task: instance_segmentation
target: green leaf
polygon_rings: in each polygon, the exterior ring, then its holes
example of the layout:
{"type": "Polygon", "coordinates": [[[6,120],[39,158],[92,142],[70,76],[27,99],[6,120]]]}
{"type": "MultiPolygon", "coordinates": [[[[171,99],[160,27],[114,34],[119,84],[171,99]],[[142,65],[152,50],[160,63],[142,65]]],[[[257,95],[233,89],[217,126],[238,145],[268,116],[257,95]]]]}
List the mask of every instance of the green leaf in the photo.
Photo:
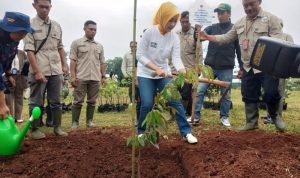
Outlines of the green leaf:
{"type": "Polygon", "coordinates": [[[127,140],[127,144],[125,145],[129,146],[132,145],[132,137],[129,137],[127,140]]]}
{"type": "Polygon", "coordinates": [[[144,147],[145,145],[145,141],[143,135],[142,137],[138,137],[138,142],[140,146],[144,147]]]}

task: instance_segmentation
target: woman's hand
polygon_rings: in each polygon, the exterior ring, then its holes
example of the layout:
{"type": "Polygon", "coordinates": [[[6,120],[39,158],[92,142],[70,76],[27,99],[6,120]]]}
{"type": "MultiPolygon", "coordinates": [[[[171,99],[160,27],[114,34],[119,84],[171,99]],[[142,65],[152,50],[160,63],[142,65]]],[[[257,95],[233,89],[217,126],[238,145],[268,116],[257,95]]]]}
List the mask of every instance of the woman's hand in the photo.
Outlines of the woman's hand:
{"type": "Polygon", "coordinates": [[[165,77],[166,75],[165,71],[161,68],[159,67],[157,67],[155,71],[156,75],[158,76],[165,77]]]}

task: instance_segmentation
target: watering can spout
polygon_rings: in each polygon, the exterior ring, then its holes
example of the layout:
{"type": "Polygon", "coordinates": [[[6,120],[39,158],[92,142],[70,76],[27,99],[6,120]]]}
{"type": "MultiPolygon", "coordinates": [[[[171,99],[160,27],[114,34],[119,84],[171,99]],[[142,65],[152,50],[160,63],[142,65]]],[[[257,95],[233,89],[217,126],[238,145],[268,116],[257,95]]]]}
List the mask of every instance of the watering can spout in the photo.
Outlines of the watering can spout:
{"type": "Polygon", "coordinates": [[[35,107],[32,112],[32,114],[29,119],[25,124],[21,130],[17,138],[18,142],[19,143],[21,144],[25,137],[27,132],[30,127],[32,121],[36,119],[40,119],[39,118],[41,114],[41,111],[39,107],[35,107]]]}
{"type": "Polygon", "coordinates": [[[12,155],[16,153],[19,149],[22,142],[23,141],[30,126],[32,121],[39,118],[41,113],[41,111],[39,107],[35,107],[32,112],[32,116],[30,118],[25,124],[21,130],[20,133],[15,123],[14,119],[10,116],[9,116],[5,119],[0,119],[0,140],[1,138],[0,147],[0,155],[4,155],[4,156],[8,155],[12,155]]]}

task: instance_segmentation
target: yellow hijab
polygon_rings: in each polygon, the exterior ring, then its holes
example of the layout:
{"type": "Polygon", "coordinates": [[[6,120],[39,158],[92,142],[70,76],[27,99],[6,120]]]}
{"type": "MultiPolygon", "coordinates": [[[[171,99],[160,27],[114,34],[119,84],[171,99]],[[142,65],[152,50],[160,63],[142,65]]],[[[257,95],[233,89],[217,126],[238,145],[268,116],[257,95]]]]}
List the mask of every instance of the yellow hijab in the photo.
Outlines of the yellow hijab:
{"type": "Polygon", "coordinates": [[[164,2],[166,3],[161,4],[160,8],[157,11],[153,19],[153,25],[159,25],[159,29],[162,34],[165,34],[166,32],[166,26],[170,19],[177,15],[177,19],[179,19],[180,14],[177,8],[173,3],[169,2],[164,2]]]}

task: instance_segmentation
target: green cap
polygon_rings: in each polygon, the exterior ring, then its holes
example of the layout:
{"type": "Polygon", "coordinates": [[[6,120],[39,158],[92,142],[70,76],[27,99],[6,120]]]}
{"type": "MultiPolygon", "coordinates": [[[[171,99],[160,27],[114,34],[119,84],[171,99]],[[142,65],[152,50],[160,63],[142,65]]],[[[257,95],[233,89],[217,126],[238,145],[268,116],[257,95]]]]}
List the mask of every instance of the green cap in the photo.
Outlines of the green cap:
{"type": "Polygon", "coordinates": [[[214,12],[224,11],[231,12],[231,6],[230,5],[225,3],[223,3],[219,4],[219,5],[215,10],[214,8],[214,12]]]}

